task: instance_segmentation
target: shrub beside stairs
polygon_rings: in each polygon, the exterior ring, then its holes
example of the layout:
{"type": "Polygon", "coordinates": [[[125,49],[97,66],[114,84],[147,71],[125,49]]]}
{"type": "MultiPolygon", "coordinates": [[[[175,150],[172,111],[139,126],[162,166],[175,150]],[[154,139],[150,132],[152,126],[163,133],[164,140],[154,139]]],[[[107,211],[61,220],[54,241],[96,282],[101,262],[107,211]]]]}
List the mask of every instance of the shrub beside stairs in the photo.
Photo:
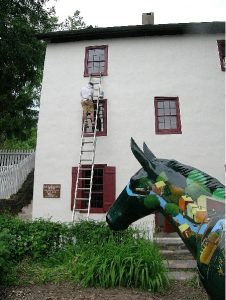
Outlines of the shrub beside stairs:
{"type": "Polygon", "coordinates": [[[180,237],[159,237],[153,239],[157,244],[163,257],[165,258],[164,262],[167,267],[169,271],[169,278],[173,280],[188,280],[192,278],[196,275],[196,262],[191,254],[180,237]]]}

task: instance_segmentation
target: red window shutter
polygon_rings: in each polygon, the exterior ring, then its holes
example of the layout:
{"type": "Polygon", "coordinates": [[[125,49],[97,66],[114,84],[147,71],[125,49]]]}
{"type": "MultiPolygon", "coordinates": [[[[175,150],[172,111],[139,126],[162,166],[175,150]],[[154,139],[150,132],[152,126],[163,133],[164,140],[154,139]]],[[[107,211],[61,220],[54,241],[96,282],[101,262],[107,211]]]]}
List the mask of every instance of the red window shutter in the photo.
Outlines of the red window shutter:
{"type": "MultiPolygon", "coordinates": [[[[72,167],[72,177],[71,194],[71,210],[73,210],[74,203],[75,191],[77,176],[78,167],[72,167]]],[[[81,201],[77,201],[76,204],[76,209],[81,208],[81,201]]],[[[81,189],[77,194],[79,195],[77,195],[80,199],[82,196],[81,189]]],[[[79,183],[79,187],[82,187],[82,182],[80,179],[79,183]]]]}
{"type": "Polygon", "coordinates": [[[106,212],[107,212],[113,203],[115,199],[116,180],[116,168],[111,166],[105,166],[104,169],[103,189],[103,195],[104,193],[103,202],[103,211],[106,212]]]}

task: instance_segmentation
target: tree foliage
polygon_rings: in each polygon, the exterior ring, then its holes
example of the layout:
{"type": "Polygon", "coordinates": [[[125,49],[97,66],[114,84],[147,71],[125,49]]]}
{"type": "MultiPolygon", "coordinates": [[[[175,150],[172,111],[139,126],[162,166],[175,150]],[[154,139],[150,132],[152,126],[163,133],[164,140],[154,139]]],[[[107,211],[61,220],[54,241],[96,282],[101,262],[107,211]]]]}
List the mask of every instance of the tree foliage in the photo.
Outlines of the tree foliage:
{"type": "Polygon", "coordinates": [[[35,35],[39,33],[47,32],[62,29],[75,29],[77,25],[80,28],[86,26],[83,22],[78,10],[62,24],[58,24],[58,18],[56,17],[54,7],[46,8],[50,0],[0,0],[0,147],[7,139],[13,139],[24,140],[28,138],[37,121],[38,111],[37,107],[39,100],[44,59],[46,44],[42,41],[38,40],[35,35]]]}
{"type": "Polygon", "coordinates": [[[24,139],[29,135],[29,129],[33,127],[36,121],[37,111],[34,106],[38,96],[44,55],[45,45],[36,39],[35,34],[39,32],[47,31],[53,29],[53,21],[51,17],[55,14],[53,9],[45,10],[44,5],[50,0],[1,0],[0,5],[0,102],[1,106],[0,113],[0,144],[6,139],[15,136],[24,139]]]}
{"type": "Polygon", "coordinates": [[[87,27],[84,21],[83,22],[83,17],[80,16],[80,11],[78,10],[76,10],[72,16],[68,16],[68,17],[64,22],[60,23],[58,28],[61,30],[70,30],[83,29],[87,27]]]}
{"type": "Polygon", "coordinates": [[[9,139],[7,139],[1,144],[1,148],[4,149],[18,149],[29,150],[34,149],[36,148],[37,132],[37,128],[35,127],[31,127],[33,128],[29,129],[29,136],[24,140],[18,139],[20,138],[13,137],[9,139]]]}

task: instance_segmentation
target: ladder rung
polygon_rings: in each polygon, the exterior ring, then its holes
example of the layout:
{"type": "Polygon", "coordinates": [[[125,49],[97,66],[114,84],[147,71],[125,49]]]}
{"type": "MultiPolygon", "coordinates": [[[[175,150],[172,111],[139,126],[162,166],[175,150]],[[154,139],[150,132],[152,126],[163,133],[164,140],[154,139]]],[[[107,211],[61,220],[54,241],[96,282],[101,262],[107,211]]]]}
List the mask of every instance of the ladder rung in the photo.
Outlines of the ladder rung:
{"type": "Polygon", "coordinates": [[[81,161],[92,161],[92,159],[81,159],[81,161]]]}
{"type": "Polygon", "coordinates": [[[83,141],[82,143],[84,144],[93,143],[95,142],[91,141],[83,141]]]}
{"type": "Polygon", "coordinates": [[[94,148],[93,150],[83,150],[80,152],[85,152],[89,153],[90,152],[94,152],[94,148]]]}
{"type": "Polygon", "coordinates": [[[76,188],[79,190],[90,190],[90,188],[76,188]]]}
{"type": "Polygon", "coordinates": [[[88,208],[84,209],[78,209],[80,208],[73,210],[75,211],[88,211],[88,208]]]}
{"type": "Polygon", "coordinates": [[[80,201],[85,200],[83,201],[87,200],[86,201],[90,199],[88,198],[75,198],[75,200],[82,200],[80,201]]]}
{"type": "Polygon", "coordinates": [[[78,170],[92,170],[92,168],[82,168],[82,167],[78,170]]]}
{"type": "Polygon", "coordinates": [[[78,178],[78,180],[91,180],[91,178],[78,178]]]}
{"type": "Polygon", "coordinates": [[[87,137],[94,137],[95,132],[87,132],[85,133],[87,137]]]}

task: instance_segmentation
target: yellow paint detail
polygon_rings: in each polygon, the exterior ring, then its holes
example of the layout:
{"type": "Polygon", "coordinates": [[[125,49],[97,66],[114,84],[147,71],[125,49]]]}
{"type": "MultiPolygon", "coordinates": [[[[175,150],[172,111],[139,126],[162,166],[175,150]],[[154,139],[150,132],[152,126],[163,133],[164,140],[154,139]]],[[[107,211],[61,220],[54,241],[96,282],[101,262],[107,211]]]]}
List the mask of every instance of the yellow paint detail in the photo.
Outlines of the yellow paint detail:
{"type": "Polygon", "coordinates": [[[197,205],[193,203],[189,203],[187,206],[187,216],[193,219],[193,217],[196,212],[198,208],[198,207],[197,205]]]}
{"type": "Polygon", "coordinates": [[[184,195],[180,197],[179,202],[179,208],[184,211],[185,211],[188,204],[189,203],[193,203],[193,201],[191,197],[184,195]]]}
{"type": "Polygon", "coordinates": [[[216,249],[219,242],[219,235],[217,233],[213,232],[212,234],[211,232],[207,240],[206,245],[203,250],[200,256],[200,262],[204,264],[208,265],[216,249]]]}
{"type": "Polygon", "coordinates": [[[183,224],[178,227],[181,232],[182,233],[189,228],[189,225],[186,223],[183,224]]]}
{"type": "Polygon", "coordinates": [[[197,204],[198,206],[206,209],[207,207],[207,196],[206,195],[202,195],[200,196],[199,196],[197,200],[197,204]]]}
{"type": "Polygon", "coordinates": [[[195,213],[194,216],[194,221],[197,223],[202,223],[206,221],[208,216],[208,213],[206,209],[205,208],[201,209],[203,208],[198,208],[195,213]]]}
{"type": "Polygon", "coordinates": [[[156,182],[155,185],[157,188],[163,188],[166,184],[165,185],[164,181],[158,181],[160,182],[156,182]]]}

